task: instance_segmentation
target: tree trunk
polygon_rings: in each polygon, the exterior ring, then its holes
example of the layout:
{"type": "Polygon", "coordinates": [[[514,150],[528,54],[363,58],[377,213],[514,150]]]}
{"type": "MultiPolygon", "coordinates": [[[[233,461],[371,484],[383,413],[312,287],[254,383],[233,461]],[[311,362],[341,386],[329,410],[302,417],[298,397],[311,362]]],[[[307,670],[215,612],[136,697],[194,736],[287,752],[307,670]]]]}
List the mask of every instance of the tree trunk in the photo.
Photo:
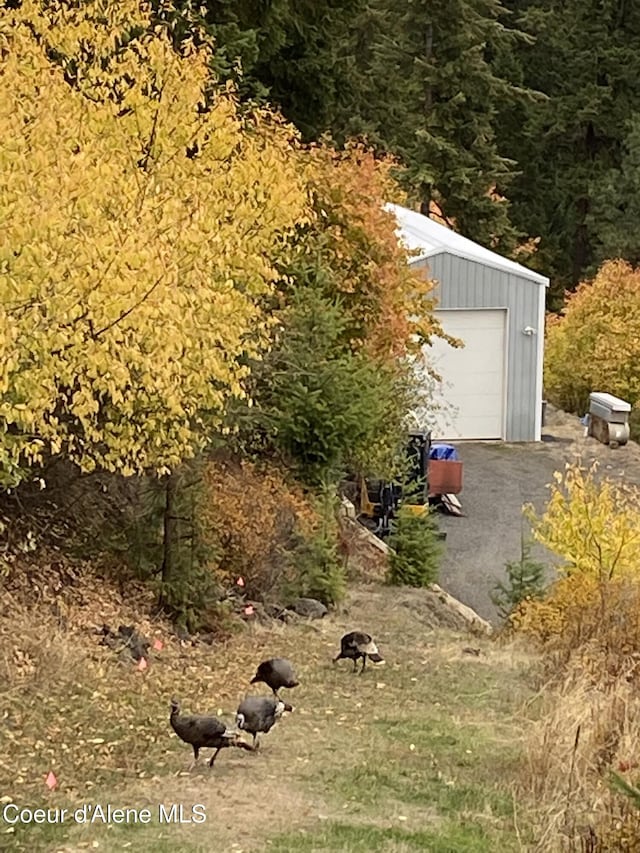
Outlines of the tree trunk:
{"type": "MultiPolygon", "coordinates": [[[[165,478],[165,502],[163,524],[164,529],[163,536],[163,548],[162,581],[163,586],[171,583],[175,578],[175,572],[177,560],[176,552],[178,541],[178,523],[176,501],[178,489],[177,472],[173,472],[165,478]]],[[[164,592],[162,598],[165,598],[164,592]]]]}
{"type": "Polygon", "coordinates": [[[574,240],[574,245],[572,271],[572,281],[573,285],[577,285],[581,280],[583,272],[589,261],[590,255],[590,243],[587,225],[585,221],[590,208],[590,202],[588,198],[584,197],[576,201],[577,215],[577,222],[574,240]]]}
{"type": "MultiPolygon", "coordinates": [[[[591,201],[588,190],[586,187],[584,195],[576,201],[577,219],[573,253],[572,276],[574,286],[579,283],[585,269],[591,261],[592,254],[591,237],[586,220],[591,208],[591,201]]],[[[585,154],[589,163],[595,161],[598,151],[598,141],[593,123],[589,122],[585,128],[584,143],[585,154]]]]}
{"type": "MultiPolygon", "coordinates": [[[[429,217],[431,209],[432,185],[422,184],[420,192],[421,197],[420,208],[420,213],[425,216],[429,217]]],[[[424,120],[426,126],[429,120],[429,115],[431,111],[433,98],[431,81],[428,74],[425,79],[424,100],[424,120]]],[[[426,28],[425,39],[425,59],[427,63],[431,62],[433,50],[433,27],[432,23],[428,23],[426,28]]]]}

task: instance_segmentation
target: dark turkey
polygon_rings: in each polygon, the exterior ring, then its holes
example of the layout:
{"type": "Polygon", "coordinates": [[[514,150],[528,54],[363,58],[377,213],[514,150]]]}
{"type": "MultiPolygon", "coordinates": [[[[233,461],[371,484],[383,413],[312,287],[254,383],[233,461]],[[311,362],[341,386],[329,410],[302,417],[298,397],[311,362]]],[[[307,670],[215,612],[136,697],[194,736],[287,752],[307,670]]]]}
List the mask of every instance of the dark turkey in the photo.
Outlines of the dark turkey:
{"type": "Polygon", "coordinates": [[[278,691],[282,688],[292,688],[299,685],[293,666],[290,661],[280,658],[273,658],[262,662],[258,667],[256,674],[249,683],[254,683],[263,682],[272,690],[275,696],[279,698],[278,691]]]}
{"type": "Polygon", "coordinates": [[[218,717],[193,715],[189,716],[180,715],[180,703],[175,699],[171,699],[170,723],[174,731],[182,741],[192,746],[194,753],[194,764],[198,761],[200,748],[211,748],[216,749],[208,764],[211,768],[219,751],[223,748],[233,746],[245,749],[251,749],[249,745],[240,740],[237,732],[228,732],[226,726],[218,717]]]}
{"type": "Polygon", "coordinates": [[[294,710],[292,706],[277,698],[256,696],[248,696],[241,703],[237,710],[236,721],[238,728],[248,732],[253,736],[253,748],[258,749],[257,737],[261,733],[268,733],[275,724],[282,716],[285,711],[290,712],[294,710]]]}
{"type": "Polygon", "coordinates": [[[364,671],[367,657],[373,662],[378,663],[384,660],[380,654],[376,645],[372,637],[364,632],[354,631],[344,635],[341,640],[341,648],[340,652],[333,660],[334,663],[341,659],[352,659],[354,663],[354,667],[353,671],[357,672],[357,660],[362,657],[362,666],[360,673],[364,671]]]}

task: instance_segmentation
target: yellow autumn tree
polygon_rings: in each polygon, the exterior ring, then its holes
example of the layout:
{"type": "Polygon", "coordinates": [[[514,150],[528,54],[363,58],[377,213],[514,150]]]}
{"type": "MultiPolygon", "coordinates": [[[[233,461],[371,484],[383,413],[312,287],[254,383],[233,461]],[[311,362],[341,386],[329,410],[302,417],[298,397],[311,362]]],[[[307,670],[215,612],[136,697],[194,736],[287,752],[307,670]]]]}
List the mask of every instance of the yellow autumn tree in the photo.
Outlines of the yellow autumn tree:
{"type": "Polygon", "coordinates": [[[241,393],[247,355],[258,353],[267,320],[259,307],[276,279],[274,264],[291,230],[307,216],[307,194],[291,128],[265,111],[241,118],[231,92],[211,92],[209,65],[213,46],[204,38],[175,52],[164,29],[154,26],[148,6],[133,0],[90,0],[81,4],[24,0],[18,9],[4,11],[0,24],[0,208],[3,214],[0,235],[0,483],[16,482],[25,466],[62,452],[87,471],[98,467],[124,473],[171,469],[203,444],[206,429],[218,425],[227,399],[241,393]]]}
{"type": "Polygon", "coordinates": [[[604,263],[593,280],[581,283],[574,293],[568,295],[561,315],[554,315],[548,319],[545,353],[545,386],[548,397],[557,404],[570,411],[584,412],[590,391],[601,390],[618,395],[633,404],[640,399],[640,270],[621,260],[612,260],[604,263]]]}

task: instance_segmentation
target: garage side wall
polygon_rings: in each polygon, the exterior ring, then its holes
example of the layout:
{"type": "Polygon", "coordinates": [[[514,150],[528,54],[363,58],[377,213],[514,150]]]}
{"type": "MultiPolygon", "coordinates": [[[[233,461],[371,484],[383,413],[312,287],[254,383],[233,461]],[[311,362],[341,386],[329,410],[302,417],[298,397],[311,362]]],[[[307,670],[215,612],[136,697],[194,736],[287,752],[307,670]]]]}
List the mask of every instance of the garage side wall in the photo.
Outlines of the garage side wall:
{"type": "Polygon", "coordinates": [[[507,363],[505,440],[510,441],[531,441],[539,439],[539,413],[541,402],[537,379],[540,368],[538,361],[540,352],[538,335],[544,335],[544,330],[539,328],[541,290],[543,286],[527,279],[448,254],[440,254],[425,260],[418,261],[413,264],[414,269],[424,270],[424,274],[438,283],[435,292],[438,309],[507,308],[507,363]],[[529,325],[537,333],[529,336],[522,332],[529,325]]]}

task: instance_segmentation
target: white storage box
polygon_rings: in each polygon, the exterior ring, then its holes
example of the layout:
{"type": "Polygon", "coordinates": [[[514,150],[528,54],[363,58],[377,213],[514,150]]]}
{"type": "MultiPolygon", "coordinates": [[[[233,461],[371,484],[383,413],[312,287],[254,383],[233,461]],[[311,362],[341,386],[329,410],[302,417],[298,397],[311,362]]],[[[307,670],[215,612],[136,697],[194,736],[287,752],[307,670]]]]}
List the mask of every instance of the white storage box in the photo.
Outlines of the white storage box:
{"type": "Polygon", "coordinates": [[[623,424],[627,423],[629,414],[631,410],[631,405],[627,402],[608,393],[600,392],[593,392],[589,394],[590,402],[589,414],[594,415],[601,418],[608,423],[619,423],[623,424]]]}

